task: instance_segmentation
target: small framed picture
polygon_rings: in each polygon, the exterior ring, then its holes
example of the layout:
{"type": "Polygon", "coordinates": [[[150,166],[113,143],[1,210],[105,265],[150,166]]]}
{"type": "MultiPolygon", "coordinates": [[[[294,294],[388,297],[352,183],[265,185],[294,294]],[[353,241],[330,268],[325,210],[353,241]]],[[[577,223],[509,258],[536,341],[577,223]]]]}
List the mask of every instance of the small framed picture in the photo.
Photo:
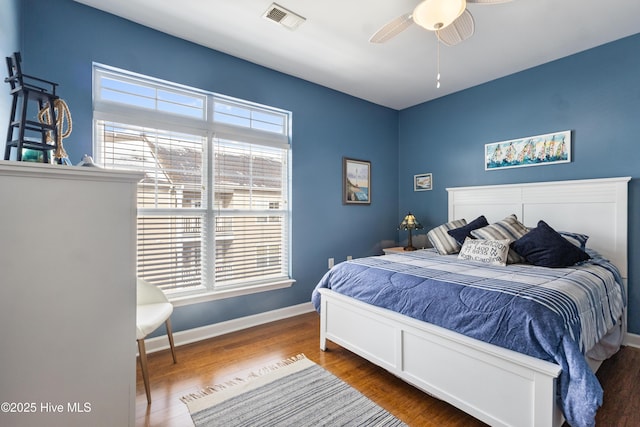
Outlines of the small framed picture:
{"type": "Polygon", "coordinates": [[[432,177],[432,173],[422,174],[414,175],[414,191],[425,191],[432,190],[432,183],[433,185],[432,177]]]}
{"type": "Polygon", "coordinates": [[[359,160],[343,157],[343,204],[371,204],[371,163],[368,161],[359,160]]]}

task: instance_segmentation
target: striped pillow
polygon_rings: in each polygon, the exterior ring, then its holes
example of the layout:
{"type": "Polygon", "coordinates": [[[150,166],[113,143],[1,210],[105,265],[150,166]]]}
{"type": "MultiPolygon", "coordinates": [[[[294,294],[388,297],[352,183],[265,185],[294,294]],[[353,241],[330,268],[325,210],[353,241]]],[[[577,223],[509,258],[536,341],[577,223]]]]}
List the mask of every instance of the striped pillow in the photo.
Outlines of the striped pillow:
{"type": "MultiPolygon", "coordinates": [[[[500,221],[491,224],[485,227],[471,231],[470,235],[478,239],[491,240],[502,240],[507,239],[512,242],[517,240],[529,231],[526,226],[519,222],[516,215],[513,214],[500,221]]],[[[507,263],[522,263],[527,261],[511,248],[509,251],[507,263]]]]}
{"type": "Polygon", "coordinates": [[[437,251],[440,255],[446,255],[458,253],[461,247],[461,245],[451,236],[446,232],[449,230],[455,229],[466,225],[466,219],[459,219],[441,225],[432,229],[427,233],[427,237],[431,244],[437,251]]]}
{"type": "MultiPolygon", "coordinates": [[[[561,235],[568,241],[579,248],[584,251],[586,247],[586,244],[590,236],[582,234],[573,232],[561,231],[556,231],[561,235]]],[[[533,229],[528,227],[528,231],[531,231],[533,229]]]]}
{"type": "Polygon", "coordinates": [[[571,243],[583,250],[585,250],[587,241],[589,238],[589,236],[583,234],[571,232],[562,231],[558,231],[558,233],[571,243]]]}

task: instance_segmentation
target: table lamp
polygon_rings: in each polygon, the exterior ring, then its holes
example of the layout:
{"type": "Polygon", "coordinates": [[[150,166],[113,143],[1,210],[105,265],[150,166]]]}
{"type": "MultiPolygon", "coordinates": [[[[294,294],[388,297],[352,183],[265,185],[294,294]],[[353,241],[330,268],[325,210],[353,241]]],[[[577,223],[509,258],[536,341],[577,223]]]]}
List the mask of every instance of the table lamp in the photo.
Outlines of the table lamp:
{"type": "Polygon", "coordinates": [[[406,251],[413,251],[417,249],[412,246],[412,230],[414,229],[418,230],[424,228],[417,220],[414,215],[409,211],[398,227],[399,230],[408,230],[408,245],[403,249],[406,251]]]}

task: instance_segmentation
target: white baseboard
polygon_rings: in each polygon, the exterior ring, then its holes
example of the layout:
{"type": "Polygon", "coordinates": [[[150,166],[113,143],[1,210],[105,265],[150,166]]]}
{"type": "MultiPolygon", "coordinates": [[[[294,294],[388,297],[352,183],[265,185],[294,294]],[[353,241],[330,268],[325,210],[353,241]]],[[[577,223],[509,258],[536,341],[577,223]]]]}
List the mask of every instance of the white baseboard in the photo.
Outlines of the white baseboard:
{"type": "MultiPolygon", "coordinates": [[[[205,326],[200,327],[174,333],[174,344],[178,346],[191,343],[256,326],[310,312],[315,311],[311,302],[301,304],[254,315],[205,326]]],[[[145,340],[145,346],[147,354],[170,348],[166,334],[145,340]]]]}
{"type": "Polygon", "coordinates": [[[623,344],[629,346],[640,348],[640,335],[627,332],[625,339],[623,344]]]}

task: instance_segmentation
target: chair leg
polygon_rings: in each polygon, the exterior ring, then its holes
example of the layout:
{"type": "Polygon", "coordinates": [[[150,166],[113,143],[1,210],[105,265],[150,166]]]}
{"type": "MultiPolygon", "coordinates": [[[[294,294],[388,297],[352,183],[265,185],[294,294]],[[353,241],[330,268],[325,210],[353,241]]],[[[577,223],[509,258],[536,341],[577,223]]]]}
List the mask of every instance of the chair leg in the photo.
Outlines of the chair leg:
{"type": "Polygon", "coordinates": [[[171,325],[170,318],[167,318],[165,324],[172,354],[174,364],[178,362],[176,357],[174,343],[171,325]]]}
{"type": "Polygon", "coordinates": [[[147,399],[148,404],[151,404],[151,400],[149,380],[147,364],[146,350],[145,348],[144,339],[137,340],[139,352],[139,357],[143,378],[147,399]]]}

